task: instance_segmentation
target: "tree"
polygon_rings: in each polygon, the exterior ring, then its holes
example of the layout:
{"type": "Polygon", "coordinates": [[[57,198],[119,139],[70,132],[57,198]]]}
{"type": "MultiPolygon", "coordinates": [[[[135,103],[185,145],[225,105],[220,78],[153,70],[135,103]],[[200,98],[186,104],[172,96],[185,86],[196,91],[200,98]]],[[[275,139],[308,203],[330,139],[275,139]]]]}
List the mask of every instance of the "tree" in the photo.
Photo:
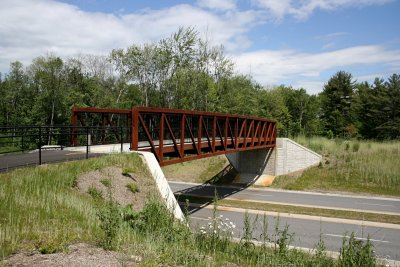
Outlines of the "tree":
{"type": "Polygon", "coordinates": [[[354,116],[352,108],[352,101],[355,87],[355,83],[352,79],[352,74],[343,71],[339,71],[333,76],[329,80],[327,84],[325,84],[323,91],[320,95],[321,99],[321,112],[322,110],[321,118],[323,121],[326,131],[332,131],[335,136],[346,136],[346,128],[354,124],[354,116]]]}
{"type": "MultiPolygon", "coordinates": [[[[35,89],[37,94],[37,99],[33,108],[33,116],[35,121],[39,123],[52,126],[58,124],[63,124],[68,120],[69,108],[66,104],[67,95],[68,95],[66,84],[66,77],[63,59],[50,54],[45,57],[39,57],[33,60],[33,63],[29,66],[29,71],[33,81],[32,85],[35,89]]],[[[52,135],[51,128],[48,135],[48,143],[51,142],[52,135]]]]}

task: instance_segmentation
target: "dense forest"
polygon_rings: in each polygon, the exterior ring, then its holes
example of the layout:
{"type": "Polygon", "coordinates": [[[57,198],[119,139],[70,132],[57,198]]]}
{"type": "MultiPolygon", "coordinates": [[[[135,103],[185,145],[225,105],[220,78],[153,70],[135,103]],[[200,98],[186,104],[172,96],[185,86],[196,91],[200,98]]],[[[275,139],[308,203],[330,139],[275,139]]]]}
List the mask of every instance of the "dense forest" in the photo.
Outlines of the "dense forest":
{"type": "Polygon", "coordinates": [[[277,120],[281,135],[318,135],[365,138],[372,139],[394,139],[400,137],[400,74],[393,74],[385,80],[377,77],[373,83],[355,81],[350,73],[340,70],[327,81],[321,93],[317,95],[309,95],[304,88],[297,89],[283,85],[272,88],[265,88],[248,76],[236,73],[233,62],[224,53],[223,47],[212,47],[207,40],[201,39],[193,28],[181,28],[174,34],[158,42],[141,45],[133,45],[125,49],[115,49],[107,56],[82,55],[64,60],[53,54],[36,57],[29,66],[24,66],[18,61],[11,63],[8,74],[0,74],[0,125],[27,125],[42,124],[51,125],[70,124],[71,108],[75,106],[84,107],[99,107],[128,108],[138,105],[253,115],[277,120]]]}

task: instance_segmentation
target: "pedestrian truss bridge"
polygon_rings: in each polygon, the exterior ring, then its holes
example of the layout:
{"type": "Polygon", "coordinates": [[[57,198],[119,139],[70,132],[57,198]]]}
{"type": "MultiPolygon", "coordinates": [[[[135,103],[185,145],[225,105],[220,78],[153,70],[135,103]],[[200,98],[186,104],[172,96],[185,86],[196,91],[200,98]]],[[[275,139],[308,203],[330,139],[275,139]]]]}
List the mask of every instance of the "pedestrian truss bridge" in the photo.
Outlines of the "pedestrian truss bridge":
{"type": "Polygon", "coordinates": [[[259,149],[272,148],[276,147],[276,121],[251,116],[173,109],[138,107],[130,109],[72,108],[72,128],[71,141],[72,145],[78,145],[78,129],[84,127],[93,122],[93,115],[96,115],[101,134],[98,139],[103,143],[107,143],[107,135],[113,134],[115,143],[129,140],[129,150],[152,152],[161,166],[171,164],[229,153],[259,149]],[[120,131],[117,125],[124,125],[124,131],[120,131]]]}

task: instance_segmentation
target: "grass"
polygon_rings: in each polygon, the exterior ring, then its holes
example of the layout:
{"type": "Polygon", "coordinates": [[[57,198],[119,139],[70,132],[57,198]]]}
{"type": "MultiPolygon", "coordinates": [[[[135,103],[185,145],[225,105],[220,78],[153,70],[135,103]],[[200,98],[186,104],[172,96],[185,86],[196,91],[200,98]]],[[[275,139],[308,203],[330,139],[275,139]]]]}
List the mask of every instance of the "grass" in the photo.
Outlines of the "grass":
{"type": "Polygon", "coordinates": [[[207,158],[175,164],[162,167],[163,172],[168,179],[190,182],[195,182],[202,183],[207,181],[218,174],[228,163],[227,159],[223,156],[216,156],[207,158]]]}
{"type": "Polygon", "coordinates": [[[130,183],[125,186],[129,189],[127,190],[129,190],[133,193],[139,192],[139,189],[137,184],[135,183],[130,183]]]}
{"type": "MultiPolygon", "coordinates": [[[[157,195],[149,196],[143,210],[139,212],[129,207],[121,207],[112,202],[110,194],[102,199],[95,199],[89,195],[80,193],[73,188],[79,175],[85,172],[102,169],[109,166],[118,166],[122,168],[129,168],[131,173],[146,175],[146,170],[137,154],[113,155],[93,159],[22,169],[0,174],[0,259],[20,249],[32,250],[36,249],[44,253],[51,253],[62,250],[69,244],[76,241],[96,243],[108,249],[118,250],[129,255],[138,255],[143,259],[142,266],[291,266],[341,266],[341,261],[335,261],[319,253],[319,257],[294,249],[288,249],[292,236],[289,226],[279,227],[277,222],[274,236],[262,236],[263,246],[255,246],[252,242],[251,234],[257,222],[248,218],[240,242],[233,242],[231,234],[226,234],[227,228],[219,228],[223,220],[217,219],[216,211],[210,222],[212,227],[204,231],[197,230],[193,232],[185,225],[175,221],[157,195]],[[272,248],[267,246],[265,242],[271,242],[275,244],[272,248]]],[[[372,248],[353,242],[348,244],[343,252],[343,262],[368,255],[372,248]],[[351,255],[346,255],[347,251],[352,251],[351,255]]],[[[375,258],[368,258],[373,264],[375,258]]],[[[263,227],[268,228],[267,224],[263,223],[263,227]]],[[[267,233],[265,228],[262,233],[267,233]]]]}
{"type": "MultiPolygon", "coordinates": [[[[378,222],[387,223],[400,224],[400,216],[398,215],[379,214],[375,213],[361,212],[340,210],[317,208],[296,206],[292,205],[285,205],[270,203],[266,203],[227,199],[219,199],[218,202],[220,206],[232,207],[246,209],[250,209],[282,213],[303,214],[317,216],[339,218],[378,222]]],[[[204,204],[205,203],[212,203],[213,198],[204,196],[180,195],[176,198],[183,199],[188,199],[190,203],[204,204]]]]}
{"type": "Polygon", "coordinates": [[[300,177],[282,176],[276,178],[272,186],[285,189],[301,190],[342,191],[358,193],[365,193],[392,196],[400,196],[400,166],[399,162],[400,156],[400,141],[382,142],[369,141],[347,140],[338,139],[334,140],[330,140],[320,137],[307,138],[303,137],[299,137],[294,140],[324,156],[323,163],[318,167],[312,168],[304,172],[300,177]]]}
{"type": "MultiPolygon", "coordinates": [[[[67,244],[75,240],[95,242],[100,233],[99,222],[96,216],[97,200],[89,196],[81,194],[73,188],[80,173],[103,168],[107,166],[116,165],[123,167],[128,166],[138,173],[145,172],[142,162],[137,155],[128,155],[110,156],[93,159],[29,168],[20,169],[0,174],[0,259],[19,249],[38,249],[42,251],[52,251],[61,249],[67,244]]],[[[95,192],[91,194],[98,196],[95,192]]]]}

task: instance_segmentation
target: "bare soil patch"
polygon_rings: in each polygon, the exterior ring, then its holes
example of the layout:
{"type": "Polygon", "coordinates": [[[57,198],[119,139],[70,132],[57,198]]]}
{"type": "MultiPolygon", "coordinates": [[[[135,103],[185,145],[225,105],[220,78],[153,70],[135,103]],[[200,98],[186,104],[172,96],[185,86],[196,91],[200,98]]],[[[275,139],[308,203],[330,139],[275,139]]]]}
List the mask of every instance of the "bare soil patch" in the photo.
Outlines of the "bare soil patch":
{"type": "Polygon", "coordinates": [[[147,177],[139,177],[133,174],[124,172],[124,175],[122,169],[117,167],[108,167],[103,169],[85,173],[78,177],[76,187],[81,193],[87,193],[91,187],[102,193],[103,198],[107,199],[109,195],[108,182],[111,187],[111,193],[112,199],[122,206],[132,205],[133,209],[138,211],[142,209],[144,205],[145,198],[155,186],[153,181],[147,177]],[[132,192],[128,187],[129,184],[136,184],[139,191],[137,192],[132,192]]]}
{"type": "Polygon", "coordinates": [[[53,266],[90,267],[97,267],[108,266],[112,267],[127,266],[133,266],[142,261],[142,258],[138,256],[129,256],[118,252],[110,251],[84,243],[77,243],[69,246],[66,252],[63,252],[51,254],[41,254],[37,251],[31,252],[19,252],[10,256],[1,263],[5,266],[12,266],[47,267],[53,266]]]}

